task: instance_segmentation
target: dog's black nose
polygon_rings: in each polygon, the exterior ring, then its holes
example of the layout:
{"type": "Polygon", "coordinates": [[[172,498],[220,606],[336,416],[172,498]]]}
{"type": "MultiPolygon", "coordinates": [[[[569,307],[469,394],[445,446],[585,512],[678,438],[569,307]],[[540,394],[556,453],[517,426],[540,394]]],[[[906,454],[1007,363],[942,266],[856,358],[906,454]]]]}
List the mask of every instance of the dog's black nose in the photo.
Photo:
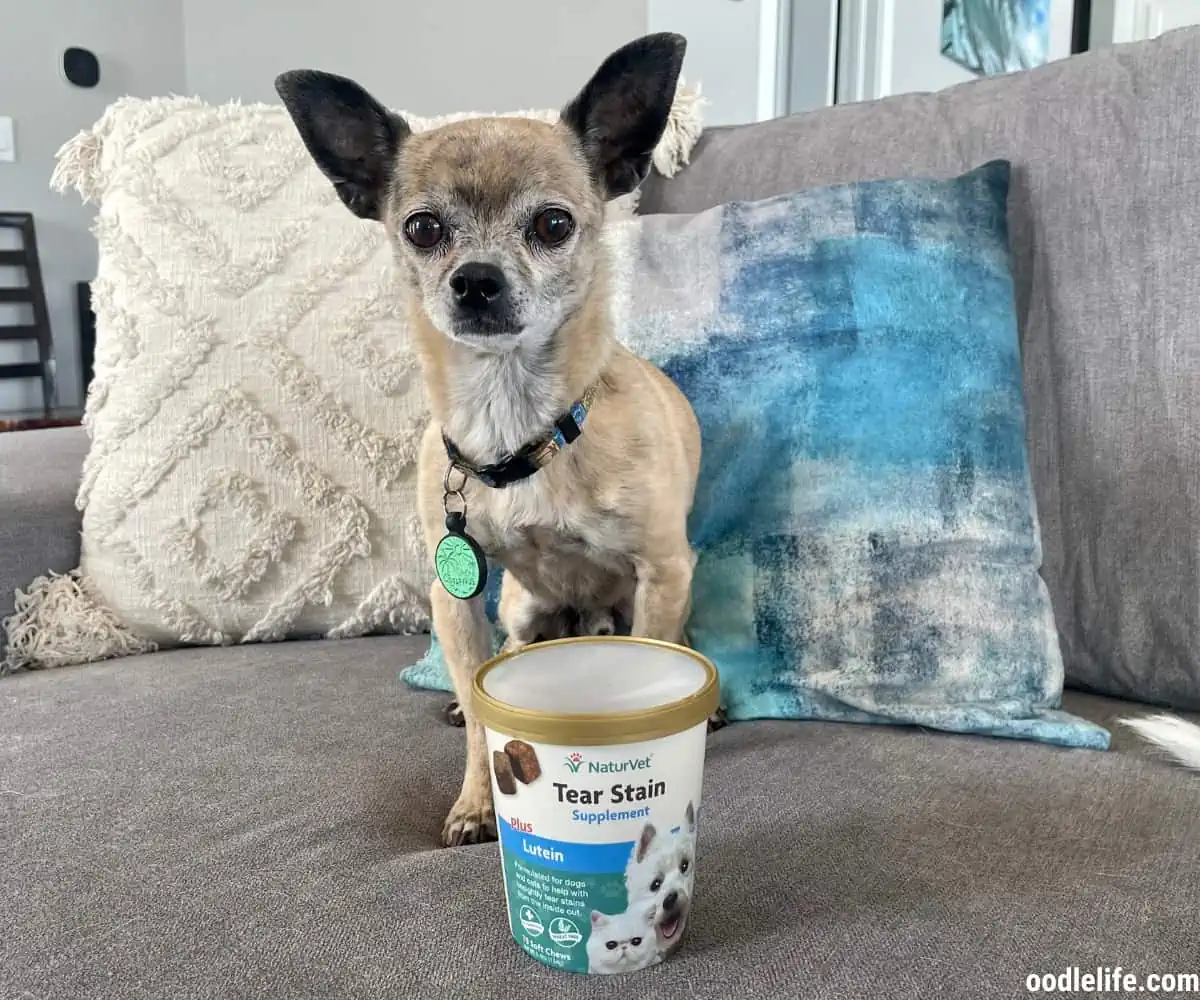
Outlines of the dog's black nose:
{"type": "Polygon", "coordinates": [[[508,286],[503,272],[498,266],[485,263],[470,262],[462,265],[451,276],[449,284],[458,304],[464,308],[481,311],[495,307],[503,297],[508,286]]]}
{"type": "Polygon", "coordinates": [[[675,910],[678,905],[678,892],[672,890],[663,900],[663,906],[664,910],[669,912],[675,910]]]}

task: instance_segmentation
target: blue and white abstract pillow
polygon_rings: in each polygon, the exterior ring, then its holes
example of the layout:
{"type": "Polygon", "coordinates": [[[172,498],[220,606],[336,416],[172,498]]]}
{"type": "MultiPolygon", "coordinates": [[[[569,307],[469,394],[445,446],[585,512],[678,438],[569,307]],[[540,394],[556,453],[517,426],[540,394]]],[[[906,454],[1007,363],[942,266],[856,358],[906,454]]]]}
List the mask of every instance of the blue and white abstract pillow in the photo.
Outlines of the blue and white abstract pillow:
{"type": "MultiPolygon", "coordinates": [[[[662,367],[683,389],[699,417],[705,452],[689,534],[698,554],[689,637],[720,668],[723,702],[731,719],[795,718],[897,723],[1103,749],[1109,740],[1106,730],[1058,710],[1064,673],[1048,594],[1039,574],[1041,547],[1025,448],[1023,394],[1006,220],[1010,166],[996,161],[956,179],[876,181],[796,193],[758,202],[725,205],[695,216],[654,216],[619,225],[611,231],[619,273],[617,310],[629,347],[662,367]]],[[[404,675],[411,684],[450,690],[436,641],[428,656],[404,675]]]]}

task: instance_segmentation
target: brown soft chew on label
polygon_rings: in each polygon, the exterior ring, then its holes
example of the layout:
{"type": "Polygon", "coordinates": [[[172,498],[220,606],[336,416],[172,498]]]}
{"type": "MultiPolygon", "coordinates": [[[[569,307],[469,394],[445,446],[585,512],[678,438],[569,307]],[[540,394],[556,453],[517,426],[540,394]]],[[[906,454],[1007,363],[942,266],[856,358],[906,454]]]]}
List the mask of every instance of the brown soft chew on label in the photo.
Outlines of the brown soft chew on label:
{"type": "Polygon", "coordinates": [[[519,740],[512,740],[506,744],[504,751],[511,762],[512,773],[517,780],[525,784],[530,784],[540,776],[541,770],[534,748],[529,744],[519,740]]]}
{"type": "Polygon", "coordinates": [[[499,751],[493,751],[493,764],[498,790],[505,795],[516,795],[517,787],[513,771],[512,762],[506,753],[499,751]]]}

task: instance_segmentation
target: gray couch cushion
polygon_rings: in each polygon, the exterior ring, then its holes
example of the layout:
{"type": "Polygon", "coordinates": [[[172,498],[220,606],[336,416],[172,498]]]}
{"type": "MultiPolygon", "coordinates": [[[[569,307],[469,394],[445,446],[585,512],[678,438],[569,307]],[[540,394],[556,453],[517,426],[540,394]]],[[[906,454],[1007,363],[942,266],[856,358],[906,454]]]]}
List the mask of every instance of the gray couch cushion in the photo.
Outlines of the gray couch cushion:
{"type": "Polygon", "coordinates": [[[1107,693],[1200,708],[1200,549],[1194,544],[1200,515],[1200,419],[1200,204],[1200,33],[1189,30],[1150,43],[1089,54],[1033,72],[973,83],[945,92],[842,107],[745,128],[712,130],[703,137],[688,168],[669,182],[652,181],[643,196],[643,212],[694,212],[731,199],[752,199],[826,183],[914,174],[953,175],[993,158],[1009,158],[1016,166],[1010,214],[1028,405],[1030,454],[1044,538],[1044,575],[1052,593],[1069,680],[1107,693]]]}
{"type": "MultiPolygon", "coordinates": [[[[525,957],[508,937],[496,847],[436,850],[439,827],[460,779],[462,735],[438,720],[445,695],[411,693],[396,681],[396,670],[423,649],[422,639],[379,639],[183,651],[0,679],[0,826],[6,855],[0,871],[0,996],[80,1000],[297,1000],[455,996],[581,998],[615,996],[613,983],[549,972],[525,957]]],[[[1195,970],[1200,894],[1200,779],[1136,751],[1123,733],[1109,754],[900,729],[817,723],[747,723],[719,732],[710,741],[697,915],[685,951],[658,970],[637,974],[636,995],[644,997],[949,997],[970,1000],[1023,995],[1026,974],[1119,963],[1140,973],[1195,970]]],[[[1073,695],[1067,707],[1100,720],[1134,707],[1073,695]]]]}

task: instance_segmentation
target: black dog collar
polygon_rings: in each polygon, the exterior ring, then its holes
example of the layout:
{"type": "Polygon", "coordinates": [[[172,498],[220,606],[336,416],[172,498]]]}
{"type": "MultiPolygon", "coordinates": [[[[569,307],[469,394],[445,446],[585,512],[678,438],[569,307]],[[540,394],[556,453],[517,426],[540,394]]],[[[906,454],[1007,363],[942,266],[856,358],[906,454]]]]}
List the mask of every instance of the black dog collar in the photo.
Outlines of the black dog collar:
{"type": "Polygon", "coordinates": [[[551,461],[553,457],[579,437],[588,412],[595,400],[599,386],[596,382],[555,422],[554,429],[547,437],[527,444],[518,451],[492,464],[477,466],[465,458],[457,447],[443,431],[443,441],[451,465],[489,487],[502,488],[528,478],[551,461]]]}

